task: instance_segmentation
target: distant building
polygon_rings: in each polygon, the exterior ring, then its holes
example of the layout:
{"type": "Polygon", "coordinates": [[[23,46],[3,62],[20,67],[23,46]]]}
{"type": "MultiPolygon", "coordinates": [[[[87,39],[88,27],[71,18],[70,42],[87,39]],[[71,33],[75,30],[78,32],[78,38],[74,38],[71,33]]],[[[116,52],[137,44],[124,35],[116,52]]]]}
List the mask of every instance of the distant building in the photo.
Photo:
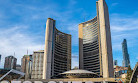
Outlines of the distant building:
{"type": "Polygon", "coordinates": [[[128,55],[127,42],[125,38],[122,43],[122,47],[123,59],[123,67],[128,67],[130,64],[129,53],[128,55]]]}
{"type": "Polygon", "coordinates": [[[44,50],[39,50],[41,51],[34,51],[32,59],[33,63],[32,64],[32,70],[31,79],[42,79],[43,71],[43,62],[44,54],[44,50]]]}
{"type": "Polygon", "coordinates": [[[96,4],[97,6],[97,16],[90,20],[84,22],[80,24],[79,25],[79,65],[80,69],[88,70],[89,71],[96,73],[99,75],[103,76],[103,78],[107,78],[112,77],[114,76],[113,65],[112,47],[111,38],[110,25],[109,18],[108,7],[105,1],[106,0],[98,0],[96,4]]]}
{"type": "Polygon", "coordinates": [[[118,77],[125,78],[125,77],[127,73],[128,67],[126,67],[116,66],[114,69],[114,73],[115,77],[118,77]]]}
{"type": "Polygon", "coordinates": [[[69,34],[64,33],[60,31],[56,28],[56,21],[54,19],[50,18],[47,19],[46,28],[45,43],[44,57],[43,60],[44,61],[43,66],[43,79],[50,79],[55,76],[59,74],[60,73],[62,73],[71,69],[71,35],[69,34]]]}
{"type": "Polygon", "coordinates": [[[13,56],[8,56],[6,57],[5,58],[4,69],[16,69],[16,65],[17,59],[13,56]]]}
{"type": "Polygon", "coordinates": [[[1,63],[1,53],[0,55],[0,65],[1,63]]]}
{"type": "Polygon", "coordinates": [[[78,68],[80,67],[76,66],[71,70],[75,70],[80,69],[78,68]]]}
{"type": "Polygon", "coordinates": [[[118,65],[117,60],[114,60],[114,66],[117,66],[118,65]]]}
{"type": "Polygon", "coordinates": [[[16,66],[16,70],[21,71],[21,65],[17,64],[16,66]]]}
{"type": "Polygon", "coordinates": [[[31,78],[32,64],[32,55],[24,55],[22,59],[21,68],[22,70],[21,71],[25,73],[25,79],[30,79],[31,78]]]}

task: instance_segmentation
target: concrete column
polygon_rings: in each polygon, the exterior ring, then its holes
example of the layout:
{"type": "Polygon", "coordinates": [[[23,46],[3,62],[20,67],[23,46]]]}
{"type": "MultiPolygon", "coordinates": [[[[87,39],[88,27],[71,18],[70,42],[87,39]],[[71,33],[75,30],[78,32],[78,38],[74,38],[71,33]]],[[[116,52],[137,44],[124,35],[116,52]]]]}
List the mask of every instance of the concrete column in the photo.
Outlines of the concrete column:
{"type": "Polygon", "coordinates": [[[101,39],[100,37],[101,45],[102,59],[103,77],[106,78],[112,77],[114,76],[113,73],[114,75],[113,70],[113,61],[112,52],[111,37],[110,28],[109,17],[108,8],[106,3],[105,0],[99,0],[98,3],[98,10],[100,11],[97,11],[99,17],[99,21],[100,27],[99,25],[100,31],[100,35],[101,39]]]}
{"type": "Polygon", "coordinates": [[[84,66],[83,61],[83,24],[79,24],[79,68],[82,69],[83,69],[83,64],[84,66]]]}
{"type": "Polygon", "coordinates": [[[52,50],[52,40],[53,36],[54,22],[56,21],[52,20],[54,19],[48,18],[46,24],[46,28],[45,39],[45,43],[44,56],[43,69],[43,79],[50,79],[51,77],[51,64],[52,50]]]}
{"type": "Polygon", "coordinates": [[[69,49],[67,49],[68,51],[67,55],[68,54],[67,58],[68,56],[67,63],[68,67],[67,65],[67,71],[71,70],[71,35],[68,35],[67,46],[68,44],[67,48],[69,49]]]}

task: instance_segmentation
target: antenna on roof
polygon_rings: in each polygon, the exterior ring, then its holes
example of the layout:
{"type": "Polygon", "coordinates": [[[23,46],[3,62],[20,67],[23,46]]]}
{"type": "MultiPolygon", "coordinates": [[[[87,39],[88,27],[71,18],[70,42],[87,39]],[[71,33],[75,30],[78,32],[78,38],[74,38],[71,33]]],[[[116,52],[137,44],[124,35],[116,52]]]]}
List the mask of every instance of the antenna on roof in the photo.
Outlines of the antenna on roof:
{"type": "Polygon", "coordinates": [[[15,51],[14,53],[14,58],[15,56],[15,51]]]}
{"type": "Polygon", "coordinates": [[[28,54],[28,48],[27,50],[27,56],[28,54]]]}

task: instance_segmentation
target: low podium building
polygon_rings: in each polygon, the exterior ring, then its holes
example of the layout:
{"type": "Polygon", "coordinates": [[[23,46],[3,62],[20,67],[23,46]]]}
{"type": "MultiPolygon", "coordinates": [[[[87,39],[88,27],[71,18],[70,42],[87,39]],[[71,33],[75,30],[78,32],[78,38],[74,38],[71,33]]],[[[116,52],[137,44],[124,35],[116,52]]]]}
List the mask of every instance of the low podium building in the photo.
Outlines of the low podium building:
{"type": "Polygon", "coordinates": [[[42,79],[43,73],[43,60],[44,54],[44,50],[40,50],[38,51],[34,51],[32,59],[32,66],[31,79],[42,79]]]}
{"type": "Polygon", "coordinates": [[[101,77],[99,75],[93,72],[85,70],[79,69],[75,69],[77,70],[73,70],[67,71],[58,75],[62,78],[71,78],[69,79],[74,78],[96,78],[101,77]]]}

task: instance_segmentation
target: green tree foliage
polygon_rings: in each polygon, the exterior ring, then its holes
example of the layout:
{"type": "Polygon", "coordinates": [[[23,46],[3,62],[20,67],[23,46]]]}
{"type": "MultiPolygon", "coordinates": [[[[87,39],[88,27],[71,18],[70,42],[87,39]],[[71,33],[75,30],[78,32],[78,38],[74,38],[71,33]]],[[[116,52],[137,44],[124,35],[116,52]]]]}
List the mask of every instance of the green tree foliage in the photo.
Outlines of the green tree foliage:
{"type": "Polygon", "coordinates": [[[129,64],[128,69],[126,78],[126,82],[124,83],[129,83],[132,73],[132,71],[130,66],[129,64]]]}

